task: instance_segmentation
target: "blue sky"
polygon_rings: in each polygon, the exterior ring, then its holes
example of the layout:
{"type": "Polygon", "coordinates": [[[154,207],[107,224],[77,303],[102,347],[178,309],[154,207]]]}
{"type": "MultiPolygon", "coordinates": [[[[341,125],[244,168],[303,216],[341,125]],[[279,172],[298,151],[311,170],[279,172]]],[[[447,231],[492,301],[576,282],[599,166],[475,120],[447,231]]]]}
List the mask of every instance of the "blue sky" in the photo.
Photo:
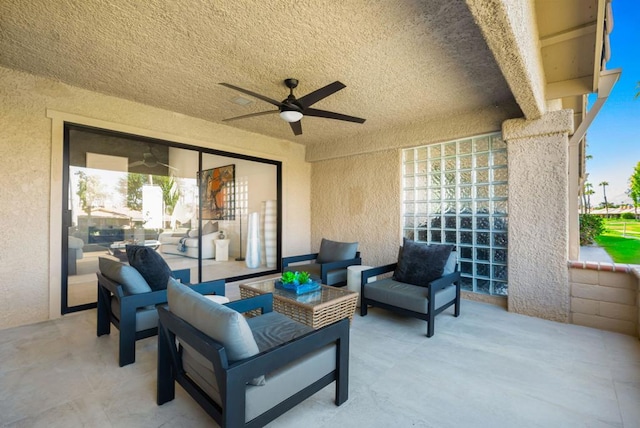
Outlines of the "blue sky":
{"type": "Polygon", "coordinates": [[[587,135],[587,154],[593,155],[593,159],[587,161],[588,182],[593,183],[596,194],[591,197],[592,206],[603,201],[602,187],[597,184],[603,181],[610,182],[606,189],[608,202],[619,203],[631,200],[624,194],[628,188],[628,181],[636,164],[640,161],[640,98],[633,99],[637,91],[636,85],[640,78],[640,31],[637,26],[640,21],[640,0],[612,0],[614,27],[610,36],[611,46],[611,58],[607,65],[607,69],[622,68],[622,74],[605,104],[589,129],[587,135]]]}

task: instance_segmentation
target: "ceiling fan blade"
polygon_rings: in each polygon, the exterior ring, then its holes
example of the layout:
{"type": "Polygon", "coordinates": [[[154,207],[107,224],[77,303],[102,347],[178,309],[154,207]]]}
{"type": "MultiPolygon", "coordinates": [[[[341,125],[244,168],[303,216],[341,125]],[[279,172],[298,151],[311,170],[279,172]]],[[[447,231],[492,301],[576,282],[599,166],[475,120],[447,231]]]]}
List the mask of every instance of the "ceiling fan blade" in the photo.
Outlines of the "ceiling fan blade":
{"type": "Polygon", "coordinates": [[[280,107],[282,103],[273,99],[251,91],[226,83],[219,83],[220,85],[233,89],[251,96],[262,100],[274,105],[278,107],[280,107]]]}
{"type": "Polygon", "coordinates": [[[309,108],[304,110],[304,116],[310,116],[326,118],[339,120],[352,122],[359,123],[365,123],[366,119],[355,117],[333,112],[328,111],[309,108]]]}
{"type": "Polygon", "coordinates": [[[289,122],[289,123],[294,134],[295,135],[297,136],[302,134],[302,130],[301,121],[296,121],[298,122],[289,122]]]}
{"type": "Polygon", "coordinates": [[[236,120],[241,119],[269,114],[277,113],[280,111],[278,110],[269,110],[271,111],[266,111],[254,113],[249,114],[230,118],[221,120],[223,121],[223,122],[236,120]]]}
{"type": "Polygon", "coordinates": [[[325,98],[346,87],[347,86],[338,81],[332,83],[314,91],[298,99],[298,102],[302,104],[304,107],[308,107],[325,98]]]}
{"type": "Polygon", "coordinates": [[[174,167],[164,163],[159,162],[156,164],[164,166],[170,169],[172,169],[176,171],[178,171],[178,168],[174,167]]]}
{"type": "Polygon", "coordinates": [[[130,168],[135,167],[142,166],[144,165],[144,161],[136,161],[134,162],[133,162],[128,165],[129,167],[130,168]]]}

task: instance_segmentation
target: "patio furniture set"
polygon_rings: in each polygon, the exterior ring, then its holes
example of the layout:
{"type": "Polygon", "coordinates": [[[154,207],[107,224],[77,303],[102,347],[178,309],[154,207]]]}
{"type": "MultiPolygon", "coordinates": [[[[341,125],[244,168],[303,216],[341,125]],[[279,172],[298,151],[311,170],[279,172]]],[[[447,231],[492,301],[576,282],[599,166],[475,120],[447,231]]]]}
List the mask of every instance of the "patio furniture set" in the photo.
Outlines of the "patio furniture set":
{"type": "Polygon", "coordinates": [[[348,399],[349,365],[349,328],[360,295],[360,316],[366,315],[368,306],[375,306],[427,320],[427,337],[433,336],[435,315],[453,305],[455,317],[460,313],[460,276],[452,246],[419,244],[405,239],[397,263],[381,267],[360,270],[360,293],[341,287],[326,285],[324,281],[333,279],[343,286],[347,279],[347,266],[335,263],[347,260],[361,261],[355,245],[323,240],[320,251],[312,257],[295,257],[286,262],[289,269],[314,270],[323,283],[318,290],[300,294],[276,287],[272,278],[239,285],[241,300],[229,302],[225,295],[224,280],[189,285],[188,272],[171,272],[162,258],[149,246],[127,246],[128,265],[102,257],[98,277],[98,336],[109,333],[111,323],[120,330],[119,365],[135,362],[135,341],[158,334],[157,404],[174,400],[176,382],[221,426],[263,426],[326,386],[335,382],[335,404],[339,406],[348,399]],[[314,263],[294,264],[304,260],[314,263]],[[344,273],[331,272],[340,268],[344,273]]]}

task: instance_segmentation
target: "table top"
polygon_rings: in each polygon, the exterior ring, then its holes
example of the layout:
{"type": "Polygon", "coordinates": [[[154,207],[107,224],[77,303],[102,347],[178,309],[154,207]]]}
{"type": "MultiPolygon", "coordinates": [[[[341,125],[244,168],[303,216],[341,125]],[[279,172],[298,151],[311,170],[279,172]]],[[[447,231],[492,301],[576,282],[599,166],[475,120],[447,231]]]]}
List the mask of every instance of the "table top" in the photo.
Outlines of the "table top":
{"type": "Polygon", "coordinates": [[[331,287],[333,286],[322,285],[320,290],[298,295],[294,292],[274,287],[276,278],[265,280],[242,284],[239,286],[253,290],[261,294],[273,293],[274,298],[284,299],[294,304],[312,308],[334,303],[339,300],[351,298],[356,292],[341,288],[331,287]]]}

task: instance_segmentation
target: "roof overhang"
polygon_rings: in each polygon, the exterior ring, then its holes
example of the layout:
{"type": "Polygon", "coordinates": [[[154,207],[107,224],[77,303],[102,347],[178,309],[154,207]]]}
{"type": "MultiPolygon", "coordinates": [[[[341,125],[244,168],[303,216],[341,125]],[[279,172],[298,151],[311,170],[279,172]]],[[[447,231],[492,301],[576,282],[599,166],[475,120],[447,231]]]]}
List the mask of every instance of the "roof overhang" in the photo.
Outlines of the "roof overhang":
{"type": "MultiPolygon", "coordinates": [[[[574,110],[574,123],[577,131],[586,117],[587,95],[596,92],[603,103],[607,96],[599,94],[604,90],[609,91],[617,79],[612,79],[611,73],[606,72],[606,64],[610,57],[609,35],[613,29],[613,18],[610,0],[564,0],[560,2],[552,0],[535,0],[541,54],[546,81],[545,98],[549,101],[560,101],[560,108],[574,110]],[[607,75],[605,84],[601,86],[600,81],[603,72],[607,75]]],[[[587,126],[582,128],[580,139],[584,136],[587,126]]],[[[596,115],[592,115],[590,123],[596,115]]]]}

